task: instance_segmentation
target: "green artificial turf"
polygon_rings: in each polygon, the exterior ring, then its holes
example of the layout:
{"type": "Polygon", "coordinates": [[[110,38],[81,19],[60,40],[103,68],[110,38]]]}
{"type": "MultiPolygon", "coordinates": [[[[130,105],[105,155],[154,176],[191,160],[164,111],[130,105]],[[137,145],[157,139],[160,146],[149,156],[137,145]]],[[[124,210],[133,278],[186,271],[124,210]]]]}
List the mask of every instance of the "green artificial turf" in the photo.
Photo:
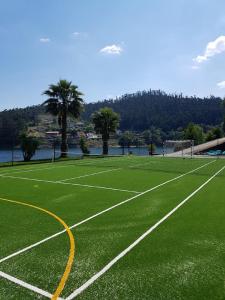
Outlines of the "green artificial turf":
{"type": "MultiPolygon", "coordinates": [[[[158,221],[220,169],[225,165],[225,160],[136,157],[132,156],[59,162],[55,163],[21,166],[0,169],[0,197],[36,205],[49,210],[59,216],[70,226],[125,200],[138,196],[130,201],[112,209],[72,229],[76,245],[75,259],[69,279],[61,296],[66,298],[158,221]],[[209,164],[202,168],[168,183],[140,196],[138,194],[199,167],[205,164],[209,164]],[[64,179],[67,184],[59,183],[64,179]]],[[[225,271],[225,239],[224,235],[225,215],[225,171],[222,172],[118,262],[93,284],[77,297],[77,299],[225,299],[224,277],[225,271]]],[[[40,245],[0,263],[0,271],[8,274],[53,294],[64,271],[69,251],[69,241],[65,233],[40,245]]],[[[0,201],[0,233],[1,239],[0,260],[6,256],[62,230],[62,226],[49,216],[37,210],[11,203],[0,201]]],[[[28,290],[0,277],[0,299],[46,299],[46,298],[28,290]]]]}

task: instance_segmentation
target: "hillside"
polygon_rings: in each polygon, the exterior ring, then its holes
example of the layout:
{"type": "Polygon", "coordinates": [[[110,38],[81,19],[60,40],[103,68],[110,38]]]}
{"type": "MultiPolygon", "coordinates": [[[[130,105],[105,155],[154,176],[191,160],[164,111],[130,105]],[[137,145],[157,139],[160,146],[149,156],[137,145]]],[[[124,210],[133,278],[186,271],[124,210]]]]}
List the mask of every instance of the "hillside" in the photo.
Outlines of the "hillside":
{"type": "Polygon", "coordinates": [[[153,126],[163,129],[165,131],[173,130],[181,127],[185,127],[190,122],[206,125],[216,125],[221,123],[223,114],[222,107],[222,102],[221,98],[216,98],[212,96],[209,98],[185,97],[181,95],[171,94],[167,94],[161,91],[149,91],[138,92],[134,94],[127,94],[116,100],[108,100],[87,104],[83,117],[86,119],[90,118],[91,113],[103,106],[110,106],[121,115],[121,122],[120,126],[121,130],[129,130],[142,131],[153,126]]]}
{"type": "MultiPolygon", "coordinates": [[[[166,132],[180,128],[186,127],[189,122],[205,125],[218,125],[223,121],[222,98],[217,98],[212,96],[208,98],[186,97],[175,94],[167,94],[159,90],[155,91],[148,91],[138,92],[134,94],[127,94],[115,100],[107,100],[91,103],[85,105],[85,110],[82,115],[83,120],[88,121],[92,113],[102,107],[109,106],[119,113],[121,118],[120,129],[125,130],[142,131],[148,129],[152,126],[159,128],[166,132]]],[[[0,112],[0,142],[6,144],[10,144],[12,139],[12,135],[17,137],[19,132],[29,126],[34,127],[40,124],[44,113],[44,109],[41,105],[18,109],[7,110],[0,112]]],[[[44,124],[49,123],[45,121],[49,117],[46,115],[44,124]]],[[[46,124],[46,130],[50,129],[46,124]]]]}

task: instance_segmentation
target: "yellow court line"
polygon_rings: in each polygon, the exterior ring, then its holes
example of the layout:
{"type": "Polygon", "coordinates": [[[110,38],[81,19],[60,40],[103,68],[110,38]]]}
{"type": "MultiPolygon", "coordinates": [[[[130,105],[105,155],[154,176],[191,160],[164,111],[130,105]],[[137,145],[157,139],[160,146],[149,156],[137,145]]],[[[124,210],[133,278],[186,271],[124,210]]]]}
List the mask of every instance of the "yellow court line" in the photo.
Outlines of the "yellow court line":
{"type": "Polygon", "coordinates": [[[70,243],[70,248],[69,255],[66,266],[65,270],[56,289],[53,294],[51,300],[55,300],[59,297],[63,290],[67,280],[71,271],[75,253],[75,244],[74,237],[70,229],[66,223],[59,217],[55,214],[47,210],[37,206],[28,203],[2,198],[0,198],[0,200],[12,203],[30,207],[36,209],[45,213],[51,216],[57,220],[58,222],[62,224],[66,231],[68,235],[70,243]]]}

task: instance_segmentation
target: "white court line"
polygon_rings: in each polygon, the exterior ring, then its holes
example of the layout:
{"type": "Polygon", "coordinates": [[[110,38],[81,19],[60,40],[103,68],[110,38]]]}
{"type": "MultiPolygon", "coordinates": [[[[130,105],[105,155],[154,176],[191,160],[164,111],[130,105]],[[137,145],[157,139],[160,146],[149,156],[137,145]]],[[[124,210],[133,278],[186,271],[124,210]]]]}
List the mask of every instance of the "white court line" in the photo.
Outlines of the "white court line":
{"type": "MultiPolygon", "coordinates": [[[[123,168],[121,167],[119,168],[106,170],[93,173],[83,175],[75,177],[65,179],[61,180],[58,181],[62,182],[69,181],[69,180],[78,179],[82,178],[96,175],[104,173],[106,173],[114,171],[122,170],[123,168]]],[[[143,164],[131,165],[127,166],[127,168],[134,168],[138,166],[141,166],[152,163],[154,162],[148,162],[143,164]]]]}
{"type": "Polygon", "coordinates": [[[101,186],[90,185],[84,184],[72,183],[59,181],[55,181],[39,179],[23,177],[6,175],[1,175],[0,173],[0,177],[5,178],[15,179],[32,181],[39,182],[49,183],[54,184],[58,184],[74,186],[79,186],[83,187],[100,189],[117,191],[124,192],[139,194],[141,192],[130,190],[122,189],[109,187],[101,186]]]}
{"type": "Polygon", "coordinates": [[[112,267],[118,261],[122,258],[129,252],[137,245],[147,236],[151,233],[159,226],[165,221],[173,214],[191,198],[203,188],[211,181],[220,173],[225,169],[225,166],[224,166],[206,181],[187,197],[181,202],[162,218],[156,223],[152,226],[143,234],[118,255],[112,260],[103,268],[97,273],[93,276],[81,286],[77,289],[69,296],[64,300],[71,300],[75,298],[85,290],[91,285],[100,277],[112,267]]]}
{"type": "Polygon", "coordinates": [[[23,173],[37,171],[45,170],[49,170],[57,168],[67,167],[69,165],[65,165],[61,166],[63,165],[56,166],[52,166],[52,163],[45,163],[45,165],[48,164],[48,165],[51,164],[51,166],[42,168],[36,168],[22,169],[14,171],[14,170],[10,172],[2,173],[0,173],[2,175],[8,175],[12,174],[23,173]]]}
{"type": "MultiPolygon", "coordinates": [[[[86,166],[95,164],[92,162],[94,161],[89,161],[86,163],[81,163],[82,160],[77,160],[75,164],[71,164],[67,162],[66,163],[65,165],[62,165],[63,162],[59,162],[57,163],[61,165],[54,165],[57,164],[52,162],[50,163],[41,163],[45,165],[50,165],[49,167],[39,168],[30,168],[22,169],[14,171],[14,168],[11,172],[1,173],[0,174],[3,175],[8,175],[20,173],[38,171],[45,170],[49,170],[57,168],[61,168],[70,166],[73,167],[78,165],[81,166],[86,166]]],[[[107,158],[98,162],[98,164],[110,161],[121,161],[125,159],[124,156],[123,158],[115,160],[114,158],[107,158]]],[[[15,166],[15,168],[18,167],[20,166],[15,166]]],[[[38,164],[34,165],[37,166],[37,165],[38,164]]],[[[75,163],[75,160],[74,161],[75,163]]]]}
{"type": "MultiPolygon", "coordinates": [[[[40,168],[29,168],[17,170],[19,169],[14,169],[19,167],[20,166],[15,166],[13,170],[10,172],[0,173],[0,175],[8,175],[20,173],[32,172],[46,170],[51,170],[57,168],[71,167],[78,166],[92,166],[97,164],[92,162],[92,159],[90,162],[90,160],[85,163],[84,164],[82,160],[76,160],[78,161],[74,164],[71,164],[67,162],[65,165],[62,165],[63,162],[59,162],[57,163],[61,165],[56,165],[52,162],[46,163],[41,163],[45,165],[45,166],[48,165],[48,167],[40,168]]],[[[104,163],[109,161],[109,160],[114,162],[117,161],[131,160],[132,159],[133,161],[133,156],[132,158],[128,156],[123,156],[125,157],[120,157],[120,159],[110,158],[101,159],[98,165],[104,167],[104,163]],[[103,164],[103,165],[101,164],[102,162],[103,164]]],[[[141,158],[143,157],[138,157],[138,161],[141,158]]],[[[152,162],[147,162],[148,164],[154,162],[150,161],[152,162]]],[[[132,168],[135,166],[127,166],[132,168]]],[[[33,166],[37,166],[37,163],[36,165],[34,164],[33,166]]],[[[147,155],[145,158],[148,157],[147,155]]],[[[138,163],[137,167],[139,165],[138,163]]],[[[139,164],[142,165],[144,164],[139,164]]]]}
{"type": "MultiPolygon", "coordinates": [[[[61,180],[58,181],[62,182],[69,181],[69,180],[78,179],[82,178],[96,175],[104,173],[106,173],[114,171],[122,170],[123,168],[121,167],[119,168],[106,170],[93,173],[83,175],[75,177],[65,179],[61,180]]],[[[143,164],[132,165],[126,166],[129,168],[134,168],[138,166],[141,166],[152,163],[154,162],[148,162],[143,164]]]]}
{"type": "Polygon", "coordinates": [[[100,174],[114,171],[121,170],[121,168],[116,168],[118,169],[111,169],[98,172],[88,174],[75,177],[64,179],[59,181],[62,182],[68,181],[70,180],[82,178],[96,175],[100,174]]]}
{"type": "MultiPolygon", "coordinates": [[[[71,178],[64,179],[62,180],[58,180],[61,182],[68,181],[70,180],[82,178],[96,175],[109,172],[121,170],[124,168],[121,167],[119,168],[106,170],[102,171],[89,174],[79,176],[71,178]]],[[[152,162],[151,160],[151,162],[141,163],[143,164],[128,165],[127,168],[134,168],[138,166],[141,166],[146,165],[154,162],[152,162]]]]}
{"type": "MultiPolygon", "coordinates": [[[[2,277],[16,284],[32,291],[33,292],[37,293],[50,299],[51,299],[53,295],[48,292],[41,289],[23,281],[12,276],[1,271],[0,272],[0,277],[2,277]]],[[[63,300],[63,298],[56,298],[59,300],[63,300]]]]}
{"type": "MultiPolygon", "coordinates": [[[[72,229],[89,221],[113,209],[133,200],[143,195],[169,183],[179,179],[196,171],[216,161],[216,159],[197,168],[166,181],[151,188],[139,194],[120,202],[114,205],[95,214],[71,226],[68,228],[72,229]]],[[[64,233],[67,230],[63,230],[61,231],[56,233],[52,235],[47,237],[44,239],[39,241],[13,253],[1,259],[0,258],[0,263],[1,263],[9,259],[27,251],[39,245],[64,233]]]]}

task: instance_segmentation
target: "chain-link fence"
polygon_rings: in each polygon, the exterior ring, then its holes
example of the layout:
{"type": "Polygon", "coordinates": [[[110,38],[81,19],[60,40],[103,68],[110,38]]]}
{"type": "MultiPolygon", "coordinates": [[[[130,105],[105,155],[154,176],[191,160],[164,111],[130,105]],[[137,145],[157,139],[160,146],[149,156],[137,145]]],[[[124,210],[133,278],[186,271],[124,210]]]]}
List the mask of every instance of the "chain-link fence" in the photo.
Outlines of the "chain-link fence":
{"type": "MultiPolygon", "coordinates": [[[[0,166],[6,166],[22,164],[49,162],[60,159],[60,153],[61,135],[59,131],[51,131],[45,132],[41,135],[33,134],[32,132],[27,134],[26,136],[30,137],[38,142],[36,149],[28,159],[25,156],[23,148],[23,138],[18,133],[15,128],[11,130],[2,128],[0,130],[0,166]]],[[[166,147],[164,143],[158,144],[155,146],[152,141],[148,146],[144,143],[144,137],[140,134],[135,134],[132,142],[120,139],[121,135],[117,134],[110,137],[109,144],[109,155],[165,155],[175,150],[171,147],[166,147]]],[[[82,132],[83,136],[87,142],[87,146],[90,152],[90,155],[102,155],[102,141],[100,135],[92,134],[86,135],[82,132]]],[[[81,136],[76,133],[70,134],[68,136],[68,156],[75,157],[82,153],[79,143],[81,136]]]]}

